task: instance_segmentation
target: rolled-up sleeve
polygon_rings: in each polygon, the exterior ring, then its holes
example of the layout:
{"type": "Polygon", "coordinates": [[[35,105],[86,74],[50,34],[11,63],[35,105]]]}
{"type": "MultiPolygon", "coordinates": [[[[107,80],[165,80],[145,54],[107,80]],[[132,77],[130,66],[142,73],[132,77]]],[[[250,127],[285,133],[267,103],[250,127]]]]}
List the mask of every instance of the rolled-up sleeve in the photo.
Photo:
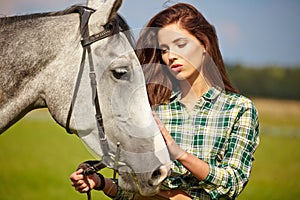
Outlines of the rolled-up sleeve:
{"type": "Polygon", "coordinates": [[[203,189],[210,195],[212,199],[220,199],[221,197],[230,198],[235,198],[244,188],[249,180],[250,174],[252,167],[252,163],[254,159],[253,155],[259,143],[259,139],[258,135],[259,131],[258,115],[253,103],[249,101],[243,105],[237,114],[236,118],[233,125],[230,129],[230,133],[228,139],[227,146],[224,155],[223,159],[216,165],[210,164],[210,170],[209,174],[204,181],[205,184],[202,185],[203,189]]]}

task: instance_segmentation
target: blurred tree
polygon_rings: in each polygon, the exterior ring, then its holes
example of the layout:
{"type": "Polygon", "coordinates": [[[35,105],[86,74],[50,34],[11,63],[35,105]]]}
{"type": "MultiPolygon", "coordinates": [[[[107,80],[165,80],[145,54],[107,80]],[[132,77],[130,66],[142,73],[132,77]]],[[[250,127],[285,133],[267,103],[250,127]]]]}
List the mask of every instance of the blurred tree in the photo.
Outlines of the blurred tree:
{"type": "Polygon", "coordinates": [[[256,67],[245,67],[240,64],[236,64],[234,65],[228,65],[228,71],[233,82],[235,86],[239,89],[242,94],[246,96],[261,97],[271,98],[288,99],[295,99],[300,100],[300,67],[290,68],[274,66],[256,67]]]}

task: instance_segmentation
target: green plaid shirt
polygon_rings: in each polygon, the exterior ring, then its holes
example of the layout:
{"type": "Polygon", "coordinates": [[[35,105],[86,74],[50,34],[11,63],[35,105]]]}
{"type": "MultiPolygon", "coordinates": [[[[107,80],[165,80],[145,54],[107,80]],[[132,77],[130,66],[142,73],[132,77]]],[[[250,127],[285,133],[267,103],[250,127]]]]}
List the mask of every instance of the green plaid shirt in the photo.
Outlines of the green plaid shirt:
{"type": "Polygon", "coordinates": [[[178,188],[190,194],[195,199],[207,199],[234,198],[242,191],[249,179],[252,163],[254,159],[253,155],[259,143],[258,132],[258,117],[257,112],[252,102],[244,96],[237,94],[227,93],[212,87],[208,92],[201,97],[193,109],[194,110],[188,112],[184,105],[180,101],[181,96],[180,93],[174,93],[169,104],[158,106],[155,111],[170,133],[178,145],[186,151],[196,156],[210,165],[210,172],[205,181],[199,181],[185,168],[178,161],[174,161],[171,175],[168,179],[164,181],[163,189],[171,189],[178,188]]]}
{"type": "MultiPolygon", "coordinates": [[[[184,105],[180,101],[182,95],[178,92],[173,94],[169,104],[158,106],[155,111],[170,133],[178,145],[183,149],[196,156],[210,165],[210,172],[205,181],[199,181],[177,161],[174,161],[172,168],[172,174],[163,182],[162,189],[173,189],[178,188],[190,194],[195,200],[216,199],[233,199],[241,192],[248,182],[254,158],[253,155],[259,143],[258,132],[258,114],[252,102],[243,96],[238,94],[227,93],[212,87],[208,92],[201,97],[193,109],[194,110],[188,112],[184,105]]],[[[119,189],[115,199],[132,199],[134,194],[119,189]]]]}

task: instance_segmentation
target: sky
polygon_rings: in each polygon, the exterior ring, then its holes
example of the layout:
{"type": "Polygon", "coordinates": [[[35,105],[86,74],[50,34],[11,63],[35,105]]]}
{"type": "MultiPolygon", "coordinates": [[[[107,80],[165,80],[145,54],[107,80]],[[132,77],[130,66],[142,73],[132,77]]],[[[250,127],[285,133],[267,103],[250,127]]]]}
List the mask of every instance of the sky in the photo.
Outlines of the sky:
{"type": "MultiPolygon", "coordinates": [[[[216,29],[222,54],[225,61],[231,63],[237,63],[249,66],[263,66],[267,65],[290,66],[300,66],[300,29],[300,0],[183,0],[185,1],[172,0],[166,5],[167,0],[124,0],[119,12],[126,20],[132,29],[141,29],[148,21],[151,17],[161,10],[167,5],[170,5],[174,2],[185,2],[194,5],[208,20],[216,29]]],[[[0,0],[0,16],[6,16],[28,14],[38,12],[55,11],[64,9],[74,4],[85,4],[85,0],[0,0]]]]}

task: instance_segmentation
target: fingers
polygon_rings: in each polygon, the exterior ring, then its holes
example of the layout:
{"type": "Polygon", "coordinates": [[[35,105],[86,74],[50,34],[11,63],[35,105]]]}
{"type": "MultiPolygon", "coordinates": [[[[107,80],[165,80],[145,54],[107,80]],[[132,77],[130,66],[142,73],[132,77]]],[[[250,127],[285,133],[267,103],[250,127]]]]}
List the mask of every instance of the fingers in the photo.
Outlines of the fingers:
{"type": "Polygon", "coordinates": [[[165,128],[163,123],[162,123],[158,117],[155,113],[154,110],[152,113],[156,123],[157,123],[157,124],[161,132],[162,130],[163,129],[165,128]]]}
{"type": "Polygon", "coordinates": [[[174,142],[174,141],[168,130],[166,128],[163,122],[161,122],[161,121],[153,111],[152,114],[153,112],[153,116],[157,124],[164,139],[166,144],[168,145],[170,143],[174,142]]]}
{"type": "Polygon", "coordinates": [[[156,112],[152,112],[154,118],[156,123],[158,126],[162,134],[165,135],[167,131],[164,125],[155,113],[156,112]]]}
{"type": "Polygon", "coordinates": [[[72,183],[72,185],[75,189],[77,191],[81,193],[85,193],[89,191],[90,189],[90,187],[83,181],[79,181],[75,183],[72,183]]]}
{"type": "Polygon", "coordinates": [[[80,169],[76,171],[70,175],[71,184],[75,189],[77,191],[81,193],[85,193],[89,191],[90,189],[89,184],[84,180],[86,180],[83,174],[82,175],[83,169],[80,169]]]}
{"type": "Polygon", "coordinates": [[[73,182],[80,181],[78,180],[83,180],[84,178],[83,174],[81,173],[83,173],[83,169],[80,169],[74,172],[70,175],[70,180],[73,182]]]}
{"type": "Polygon", "coordinates": [[[171,159],[173,160],[177,160],[179,158],[184,154],[185,154],[185,151],[178,146],[163,123],[160,120],[155,113],[156,112],[152,112],[154,118],[157,124],[164,139],[169,151],[171,159]]]}

